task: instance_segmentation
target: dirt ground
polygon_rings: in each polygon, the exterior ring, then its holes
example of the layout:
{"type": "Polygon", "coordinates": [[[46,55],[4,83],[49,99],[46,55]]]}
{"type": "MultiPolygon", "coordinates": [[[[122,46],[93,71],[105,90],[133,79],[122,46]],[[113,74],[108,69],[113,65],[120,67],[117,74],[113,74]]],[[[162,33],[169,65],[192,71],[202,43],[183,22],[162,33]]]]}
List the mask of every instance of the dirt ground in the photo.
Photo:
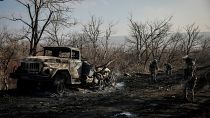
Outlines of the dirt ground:
{"type": "Polygon", "coordinates": [[[29,93],[19,94],[14,90],[5,91],[1,91],[0,96],[0,117],[5,118],[29,118],[41,117],[50,118],[97,118],[101,117],[108,118],[126,118],[153,117],[157,118],[168,117],[175,117],[202,118],[206,118],[210,117],[210,89],[205,87],[196,92],[195,98],[195,102],[189,102],[185,100],[182,93],[183,87],[183,81],[181,76],[175,75],[171,78],[168,78],[163,75],[158,75],[158,82],[150,82],[147,76],[135,76],[129,77],[121,77],[115,87],[110,87],[100,91],[96,90],[77,88],[79,89],[69,89],[62,95],[53,94],[46,91],[30,91],[29,93]]]}

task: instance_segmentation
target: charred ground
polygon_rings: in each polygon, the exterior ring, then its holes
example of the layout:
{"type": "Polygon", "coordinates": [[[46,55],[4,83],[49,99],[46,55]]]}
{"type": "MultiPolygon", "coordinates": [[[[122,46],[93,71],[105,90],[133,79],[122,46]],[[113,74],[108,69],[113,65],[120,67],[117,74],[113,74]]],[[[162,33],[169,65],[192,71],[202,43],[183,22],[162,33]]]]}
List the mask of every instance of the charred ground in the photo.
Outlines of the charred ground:
{"type": "Polygon", "coordinates": [[[84,117],[89,117],[93,118],[100,117],[106,117],[110,118],[117,117],[181,117],[210,117],[210,90],[205,86],[208,81],[201,78],[203,74],[209,71],[209,70],[205,68],[199,74],[200,78],[199,83],[200,87],[197,88],[195,98],[195,102],[189,102],[184,99],[183,92],[183,84],[182,75],[176,73],[170,78],[160,74],[158,77],[158,82],[150,82],[147,75],[136,75],[129,77],[122,77],[118,79],[118,84],[114,87],[106,88],[101,91],[96,90],[79,88],[75,89],[69,89],[62,95],[53,94],[46,91],[32,91],[28,93],[21,94],[17,94],[15,90],[9,91],[1,92],[0,103],[0,116],[5,118],[10,117],[19,117],[23,118],[30,117],[58,117],[62,118],[73,117],[77,118],[84,117]]]}

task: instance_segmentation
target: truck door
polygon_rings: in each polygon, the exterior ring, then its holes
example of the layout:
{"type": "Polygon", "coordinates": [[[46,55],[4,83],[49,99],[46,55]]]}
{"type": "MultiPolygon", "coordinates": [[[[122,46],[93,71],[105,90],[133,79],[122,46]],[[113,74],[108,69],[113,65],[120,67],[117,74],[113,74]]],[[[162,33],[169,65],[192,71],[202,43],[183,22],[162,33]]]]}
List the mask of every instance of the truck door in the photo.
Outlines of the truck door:
{"type": "Polygon", "coordinates": [[[80,58],[80,52],[76,50],[72,50],[71,53],[70,66],[70,70],[69,68],[72,78],[72,79],[76,79],[79,80],[81,75],[82,69],[82,62],[80,58]]]}

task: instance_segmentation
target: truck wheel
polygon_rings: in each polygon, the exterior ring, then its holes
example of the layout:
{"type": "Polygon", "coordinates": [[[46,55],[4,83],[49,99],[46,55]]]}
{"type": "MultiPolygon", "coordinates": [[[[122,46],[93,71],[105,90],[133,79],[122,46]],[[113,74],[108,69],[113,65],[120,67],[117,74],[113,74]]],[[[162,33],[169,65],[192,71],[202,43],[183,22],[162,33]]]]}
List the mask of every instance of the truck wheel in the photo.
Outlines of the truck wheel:
{"type": "Polygon", "coordinates": [[[56,76],[55,74],[54,85],[54,92],[59,93],[57,94],[61,94],[64,93],[65,89],[65,78],[62,78],[64,77],[59,74],[57,74],[56,76]]]}
{"type": "Polygon", "coordinates": [[[18,79],[17,82],[17,90],[20,92],[30,92],[32,90],[36,90],[37,84],[36,82],[26,80],[18,79]]]}
{"type": "Polygon", "coordinates": [[[17,90],[20,92],[24,90],[24,81],[19,79],[17,81],[17,90]]]}
{"type": "Polygon", "coordinates": [[[64,94],[65,86],[64,82],[60,82],[60,83],[56,85],[56,93],[62,94],[63,92],[64,94]]]}
{"type": "Polygon", "coordinates": [[[33,84],[30,82],[26,80],[18,79],[17,82],[17,91],[21,93],[29,92],[30,90],[34,89],[34,84],[33,84]]]}

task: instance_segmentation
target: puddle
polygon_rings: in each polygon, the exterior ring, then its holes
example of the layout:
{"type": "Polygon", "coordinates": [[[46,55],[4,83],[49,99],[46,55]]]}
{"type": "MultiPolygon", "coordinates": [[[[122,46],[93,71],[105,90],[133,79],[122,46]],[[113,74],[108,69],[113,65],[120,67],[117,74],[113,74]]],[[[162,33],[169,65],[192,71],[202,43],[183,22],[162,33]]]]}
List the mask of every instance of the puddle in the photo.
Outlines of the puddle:
{"type": "Polygon", "coordinates": [[[125,85],[125,83],[123,82],[119,82],[121,83],[116,83],[115,87],[117,88],[115,89],[123,89],[125,85]]]}
{"type": "Polygon", "coordinates": [[[119,82],[121,83],[116,83],[116,85],[114,86],[105,87],[103,90],[95,90],[83,89],[79,89],[79,93],[85,94],[92,93],[108,93],[106,92],[110,93],[108,92],[122,91],[123,90],[125,85],[124,82],[119,82]]]}
{"type": "Polygon", "coordinates": [[[154,107],[158,106],[158,104],[152,103],[148,106],[150,106],[154,107]]]}
{"type": "Polygon", "coordinates": [[[113,116],[113,117],[117,117],[130,118],[137,118],[137,115],[133,114],[129,112],[120,112],[122,113],[118,113],[113,116]]]}

